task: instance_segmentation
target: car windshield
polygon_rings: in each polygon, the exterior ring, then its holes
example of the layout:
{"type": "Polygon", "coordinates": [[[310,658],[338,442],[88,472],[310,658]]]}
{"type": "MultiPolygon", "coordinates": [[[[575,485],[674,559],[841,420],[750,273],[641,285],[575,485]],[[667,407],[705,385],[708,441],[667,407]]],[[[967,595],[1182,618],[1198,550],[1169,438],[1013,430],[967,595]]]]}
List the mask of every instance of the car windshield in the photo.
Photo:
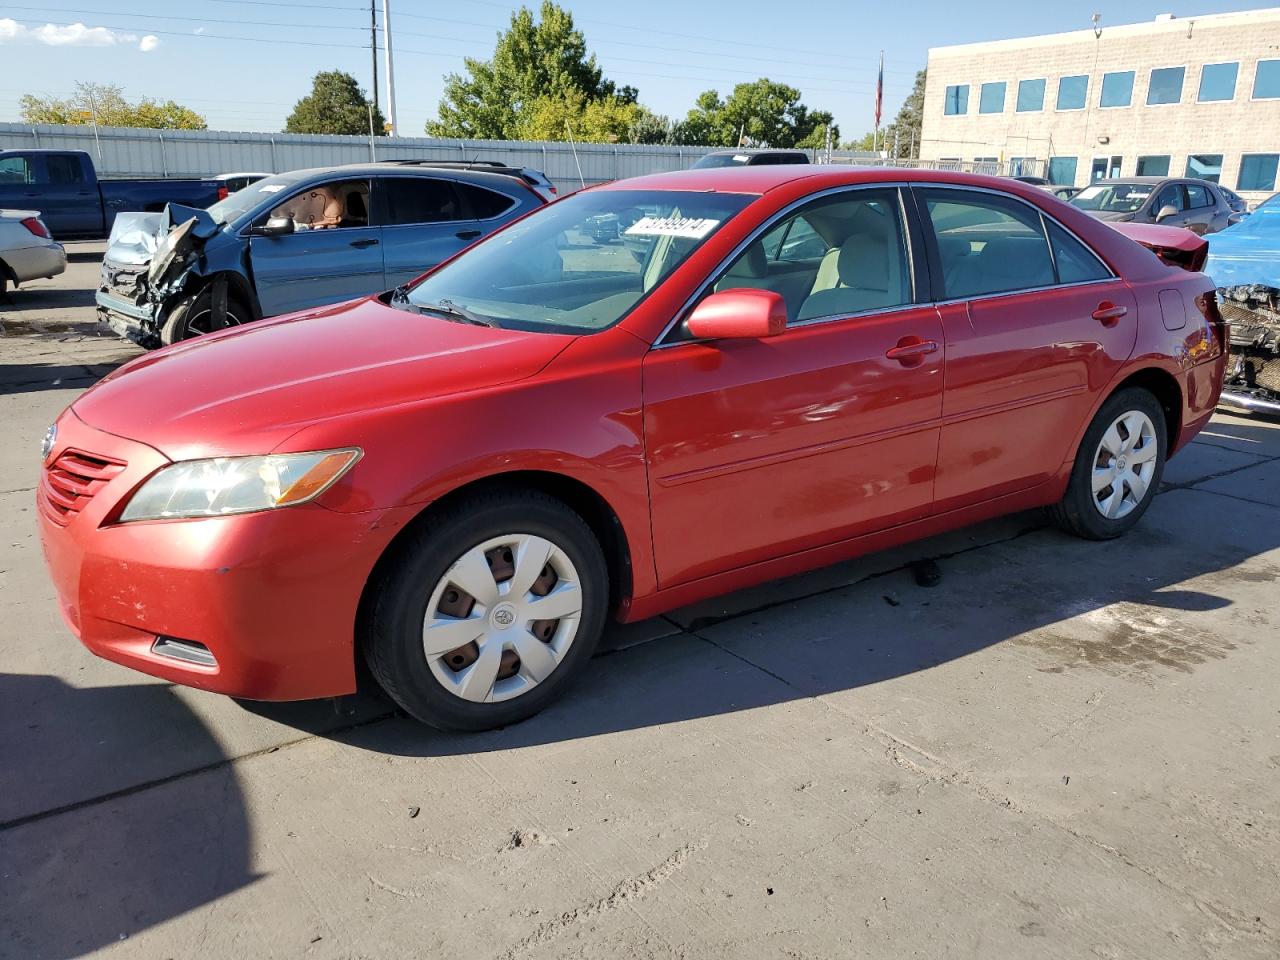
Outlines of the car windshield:
{"type": "Polygon", "coordinates": [[[694,169],[735,166],[750,164],[751,154],[714,153],[705,155],[693,164],[694,169]]]}
{"type": "Polygon", "coordinates": [[[1119,184],[1095,185],[1085,188],[1069,200],[1071,204],[1085,210],[1105,212],[1117,212],[1130,213],[1139,210],[1151,195],[1155,187],[1151,184],[1119,184]]]}
{"type": "Polygon", "coordinates": [[[217,224],[224,225],[233,222],[257,206],[266,199],[290,188],[303,177],[298,173],[287,173],[261,179],[241,190],[232,193],[224,199],[210,206],[208,212],[217,224]]]}
{"type": "Polygon", "coordinates": [[[463,321],[531,331],[591,333],[615,325],[712,235],[755,198],[749,195],[682,191],[597,190],[581,192],[545,208],[484,241],[406,291],[398,291],[391,301],[393,306],[437,312],[463,321]]]}

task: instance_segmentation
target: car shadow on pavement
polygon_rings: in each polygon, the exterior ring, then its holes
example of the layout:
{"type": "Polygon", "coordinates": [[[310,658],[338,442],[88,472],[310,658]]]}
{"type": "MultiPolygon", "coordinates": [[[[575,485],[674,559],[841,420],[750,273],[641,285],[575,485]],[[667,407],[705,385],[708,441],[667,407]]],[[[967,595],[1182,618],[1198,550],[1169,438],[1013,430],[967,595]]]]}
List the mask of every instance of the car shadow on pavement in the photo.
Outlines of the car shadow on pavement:
{"type": "Polygon", "coordinates": [[[120,364],[115,363],[97,364],[72,364],[68,365],[35,363],[11,364],[0,363],[0,395],[90,387],[120,364]]]}
{"type": "MultiPolygon", "coordinates": [[[[916,585],[908,565],[870,575],[858,582],[791,597],[720,619],[674,614],[672,635],[596,657],[570,693],[541,714],[515,726],[478,734],[448,734],[426,728],[400,715],[329,733],[329,737],[365,750],[413,757],[481,753],[592,737],[764,707],[863,688],[936,667],[995,645],[1010,644],[1047,675],[1091,668],[1141,683],[1165,683],[1254,640],[1247,635],[1230,638],[1188,622],[1195,614],[1221,610],[1233,603],[1213,589],[1214,583],[1280,581],[1280,566],[1257,560],[1244,572],[1233,569],[1280,545],[1280,524],[1256,518],[1261,505],[1237,505],[1218,518],[1216,534],[1191,542],[1188,533],[1165,529],[1175,520],[1230,501],[1185,489],[1163,494],[1147,520],[1123,540],[1089,544],[1042,526],[941,560],[942,583],[931,588],[916,585]]],[[[261,703],[254,711],[287,723],[276,706],[261,703]]],[[[919,557],[929,557],[929,541],[923,542],[919,557]]]]}
{"type": "Polygon", "coordinates": [[[77,689],[52,676],[0,674],[0,955],[30,959],[81,957],[255,882],[250,863],[251,829],[239,783],[215,737],[166,684],[77,689]],[[189,762],[183,772],[175,773],[171,762],[176,750],[189,762]],[[107,792],[85,796],[90,781],[107,792]]]}

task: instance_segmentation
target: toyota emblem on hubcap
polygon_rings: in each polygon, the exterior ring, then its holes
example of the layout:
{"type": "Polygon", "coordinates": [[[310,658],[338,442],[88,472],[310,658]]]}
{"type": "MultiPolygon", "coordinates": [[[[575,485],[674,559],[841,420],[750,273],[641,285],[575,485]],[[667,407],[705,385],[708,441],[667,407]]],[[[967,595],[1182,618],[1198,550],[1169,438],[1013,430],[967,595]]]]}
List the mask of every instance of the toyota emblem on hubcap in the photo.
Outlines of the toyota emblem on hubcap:
{"type": "Polygon", "coordinates": [[[515,620],[515,611],[513,607],[508,604],[503,604],[494,609],[492,619],[495,625],[501,628],[506,628],[511,626],[515,620]]]}

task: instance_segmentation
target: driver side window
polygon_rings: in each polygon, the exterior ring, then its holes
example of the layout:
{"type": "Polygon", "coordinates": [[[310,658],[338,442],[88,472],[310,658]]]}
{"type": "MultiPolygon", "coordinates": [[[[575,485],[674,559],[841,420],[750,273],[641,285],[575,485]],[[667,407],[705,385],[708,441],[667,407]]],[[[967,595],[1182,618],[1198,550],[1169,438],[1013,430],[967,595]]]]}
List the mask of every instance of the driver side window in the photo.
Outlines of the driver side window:
{"type": "Polygon", "coordinates": [[[291,218],[297,231],[363,227],[370,226],[369,207],[369,185],[367,179],[338,181],[312,186],[277,205],[268,215],[268,219],[291,218]]]}
{"type": "Polygon", "coordinates": [[[1176,211],[1181,212],[1186,208],[1183,198],[1181,186],[1174,184],[1166,187],[1160,191],[1153,206],[1153,211],[1157,214],[1168,205],[1174,207],[1176,211]]]}
{"type": "Polygon", "coordinates": [[[714,292],[740,288],[768,289],[778,293],[786,303],[789,324],[826,317],[838,317],[912,303],[911,276],[896,190],[857,190],[814,201],[774,225],[736,257],[713,285],[714,292]]]}

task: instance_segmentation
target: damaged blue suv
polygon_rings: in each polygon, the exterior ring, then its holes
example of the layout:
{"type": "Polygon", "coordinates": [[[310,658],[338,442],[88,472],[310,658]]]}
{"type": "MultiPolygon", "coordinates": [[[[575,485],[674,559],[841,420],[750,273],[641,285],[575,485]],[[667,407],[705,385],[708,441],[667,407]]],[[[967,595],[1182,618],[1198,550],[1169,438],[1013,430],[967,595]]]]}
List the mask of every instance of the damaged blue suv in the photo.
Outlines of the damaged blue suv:
{"type": "Polygon", "coordinates": [[[171,203],[162,213],[118,214],[106,251],[96,298],[100,325],[150,348],[234,325],[380,292],[408,282],[499,227],[545,204],[554,190],[539,172],[489,163],[387,162],[288,172],[263,179],[203,210],[171,203]]]}

